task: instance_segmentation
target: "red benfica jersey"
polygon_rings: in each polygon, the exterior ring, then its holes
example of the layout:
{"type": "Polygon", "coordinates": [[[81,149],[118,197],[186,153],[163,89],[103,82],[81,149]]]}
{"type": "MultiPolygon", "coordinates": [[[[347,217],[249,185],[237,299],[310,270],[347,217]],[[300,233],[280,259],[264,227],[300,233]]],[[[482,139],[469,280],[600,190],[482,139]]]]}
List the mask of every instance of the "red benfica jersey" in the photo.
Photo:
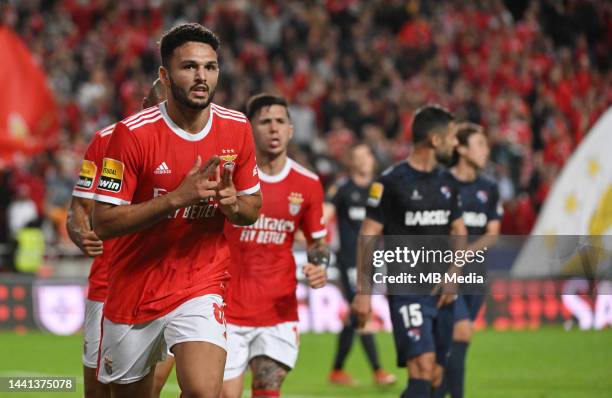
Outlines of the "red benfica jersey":
{"type": "MultiPolygon", "coordinates": [[[[224,294],[228,277],[229,249],[223,233],[224,217],[215,198],[208,198],[197,204],[173,212],[165,219],[144,230],[116,238],[109,270],[109,290],[104,309],[104,316],[116,323],[137,324],[161,317],[189,299],[207,294],[224,294]]],[[[210,118],[205,127],[196,134],[190,134],[178,127],[168,116],[165,102],[124,119],[117,124],[106,149],[95,197],[97,201],[118,205],[135,204],[145,202],[176,189],[194,164],[198,154],[204,163],[215,154],[221,158],[221,168],[229,163],[234,165],[234,184],[239,195],[251,194],[260,190],[250,125],[243,114],[211,104],[210,118]]]]}
{"type": "MultiPolygon", "coordinates": [[[[96,132],[88,147],[83,160],[79,177],[73,191],[73,196],[89,199],[93,200],[96,188],[102,167],[103,155],[115,125],[114,124],[96,132]]],[[[107,281],[108,269],[108,263],[114,240],[108,240],[103,243],[103,253],[99,256],[95,257],[91,266],[89,278],[88,300],[104,302],[106,298],[108,285],[107,281]]]]}
{"type": "Polygon", "coordinates": [[[269,176],[259,170],[263,203],[260,217],[256,223],[250,226],[242,227],[226,224],[225,233],[230,244],[232,259],[230,270],[232,277],[228,291],[226,314],[229,323],[244,326],[269,326],[284,322],[298,320],[296,293],[296,266],[292,251],[294,236],[299,227],[309,241],[326,236],[326,230],[323,220],[323,190],[318,176],[288,158],[286,164],[278,175],[269,176]]]}

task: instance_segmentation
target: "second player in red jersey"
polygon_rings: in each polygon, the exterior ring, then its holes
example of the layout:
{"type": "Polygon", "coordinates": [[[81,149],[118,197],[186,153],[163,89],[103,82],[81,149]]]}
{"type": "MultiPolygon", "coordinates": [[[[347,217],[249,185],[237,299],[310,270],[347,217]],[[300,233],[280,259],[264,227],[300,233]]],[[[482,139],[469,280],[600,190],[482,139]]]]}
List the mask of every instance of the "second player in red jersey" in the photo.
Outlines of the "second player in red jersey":
{"type": "Polygon", "coordinates": [[[228,321],[228,357],[225,370],[223,393],[224,398],[242,397],[244,373],[249,365],[253,372],[252,397],[279,397],[281,385],[288,371],[294,367],[298,350],[297,308],[296,291],[296,265],[292,251],[294,236],[300,228],[308,241],[309,262],[302,270],[312,288],[322,287],[326,282],[325,266],[329,260],[329,250],[324,240],[326,229],[323,219],[323,190],[317,175],[287,157],[287,147],[292,134],[292,128],[285,99],[269,95],[260,95],[252,98],[247,107],[247,113],[253,125],[263,201],[260,218],[251,226],[237,226],[226,223],[225,231],[231,250],[230,283],[225,314],[228,321]]]}
{"type": "MultiPolygon", "coordinates": [[[[101,398],[110,397],[110,390],[108,386],[97,381],[96,373],[98,352],[101,336],[101,324],[103,308],[103,304],[106,299],[108,287],[108,267],[112,257],[113,240],[108,240],[103,243],[92,230],[91,221],[95,192],[102,169],[105,150],[115,126],[115,123],[96,132],[84,156],[79,177],[74,188],[67,219],[67,230],[71,239],[85,254],[94,258],[90,269],[83,335],[84,345],[82,358],[84,374],[84,388],[85,398],[101,398]]],[[[158,78],[154,83],[147,97],[143,99],[142,107],[147,108],[165,99],[165,94],[161,83],[158,78]]]]}

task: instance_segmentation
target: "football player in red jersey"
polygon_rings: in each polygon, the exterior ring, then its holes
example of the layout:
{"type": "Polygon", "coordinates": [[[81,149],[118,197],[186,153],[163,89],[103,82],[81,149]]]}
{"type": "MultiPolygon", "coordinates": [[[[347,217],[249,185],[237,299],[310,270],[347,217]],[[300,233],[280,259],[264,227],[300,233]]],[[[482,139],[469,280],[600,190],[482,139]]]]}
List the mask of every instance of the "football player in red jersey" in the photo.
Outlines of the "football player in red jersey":
{"type": "MultiPolygon", "coordinates": [[[[83,160],[79,178],[74,188],[67,220],[67,230],[71,239],[81,250],[86,256],[95,257],[90,269],[83,338],[84,342],[84,349],[82,359],[83,365],[85,398],[101,398],[110,397],[110,387],[97,381],[96,372],[103,304],[106,297],[108,265],[112,247],[112,241],[102,242],[92,230],[90,221],[94,204],[94,193],[101,170],[104,151],[112,133],[114,124],[96,132],[86,152],[83,160]]],[[[165,92],[160,80],[156,79],[148,95],[143,99],[142,108],[145,109],[165,100],[165,92]]]]}
{"type": "Polygon", "coordinates": [[[94,232],[103,240],[116,237],[108,277],[109,287],[104,309],[98,367],[98,381],[111,384],[112,397],[151,397],[153,392],[153,370],[169,349],[175,356],[178,383],[185,398],[218,398],[221,390],[227,343],[223,307],[231,253],[222,229],[226,221],[238,225],[250,225],[258,219],[261,202],[252,134],[249,122],[243,114],[212,103],[219,75],[218,51],[219,41],[214,33],[198,24],[182,24],[165,33],[160,46],[162,65],[158,72],[166,90],[168,101],[131,116],[117,123],[106,149],[96,193],[93,220],[94,232]]]}
{"type": "Polygon", "coordinates": [[[264,202],[260,216],[255,224],[245,227],[226,224],[225,231],[231,250],[232,260],[230,268],[231,280],[228,292],[225,315],[228,323],[228,356],[225,368],[223,398],[237,398],[242,396],[244,375],[248,367],[253,371],[252,398],[278,397],[283,380],[296,363],[299,345],[296,267],[292,249],[295,234],[298,229],[302,230],[308,242],[308,263],[301,269],[312,289],[326,285],[326,266],[329,261],[329,248],[325,241],[326,229],[323,220],[323,190],[318,176],[287,157],[287,149],[293,130],[285,98],[262,94],[251,98],[247,106],[247,114],[253,126],[258,166],[252,172],[259,175],[264,202]]]}

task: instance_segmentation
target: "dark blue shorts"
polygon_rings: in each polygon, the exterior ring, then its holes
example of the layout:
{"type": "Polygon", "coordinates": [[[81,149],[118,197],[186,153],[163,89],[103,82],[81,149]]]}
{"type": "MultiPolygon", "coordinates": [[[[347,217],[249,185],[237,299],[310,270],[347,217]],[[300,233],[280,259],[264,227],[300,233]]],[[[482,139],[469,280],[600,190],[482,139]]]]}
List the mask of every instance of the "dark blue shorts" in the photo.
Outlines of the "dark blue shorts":
{"type": "Polygon", "coordinates": [[[459,295],[456,301],[454,313],[456,322],[464,320],[468,320],[474,321],[478,315],[479,312],[483,304],[485,299],[485,295],[459,295]]]}
{"type": "Polygon", "coordinates": [[[436,354],[436,362],[445,367],[452,340],[454,321],[454,303],[437,309],[438,296],[409,295],[411,296],[389,296],[389,303],[397,356],[397,365],[404,368],[408,360],[424,353],[432,352],[436,354]]]}

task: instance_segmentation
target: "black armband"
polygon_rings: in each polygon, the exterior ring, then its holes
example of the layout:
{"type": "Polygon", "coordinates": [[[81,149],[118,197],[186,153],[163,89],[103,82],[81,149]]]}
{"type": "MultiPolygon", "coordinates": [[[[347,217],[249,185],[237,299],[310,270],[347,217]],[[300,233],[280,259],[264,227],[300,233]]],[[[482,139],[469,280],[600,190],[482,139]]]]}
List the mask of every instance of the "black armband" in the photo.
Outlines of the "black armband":
{"type": "Polygon", "coordinates": [[[310,250],[307,254],[308,262],[317,265],[322,265],[327,268],[330,264],[331,259],[331,255],[330,251],[328,247],[318,248],[310,250]]]}

